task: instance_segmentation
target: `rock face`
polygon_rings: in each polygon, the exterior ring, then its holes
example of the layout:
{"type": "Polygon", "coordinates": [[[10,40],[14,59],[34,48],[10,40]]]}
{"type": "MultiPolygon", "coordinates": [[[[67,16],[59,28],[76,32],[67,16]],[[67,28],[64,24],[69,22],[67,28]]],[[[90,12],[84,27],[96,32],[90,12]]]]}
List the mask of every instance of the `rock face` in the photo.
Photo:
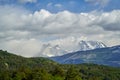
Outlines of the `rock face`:
{"type": "Polygon", "coordinates": [[[83,51],[79,51],[71,53],[61,56],[55,57],[51,57],[51,59],[60,63],[65,64],[73,64],[88,63],[92,63],[105,65],[114,66],[120,66],[120,45],[118,46],[108,47],[104,48],[100,48],[92,50],[83,51]]]}
{"type": "Polygon", "coordinates": [[[44,56],[50,57],[53,56],[59,56],[69,53],[79,51],[83,51],[90,50],[98,48],[103,48],[107,46],[101,42],[95,41],[86,41],[74,39],[71,39],[67,40],[60,40],[47,43],[46,43],[41,46],[41,50],[40,51],[37,55],[38,57],[40,53],[41,54],[44,56]]]}

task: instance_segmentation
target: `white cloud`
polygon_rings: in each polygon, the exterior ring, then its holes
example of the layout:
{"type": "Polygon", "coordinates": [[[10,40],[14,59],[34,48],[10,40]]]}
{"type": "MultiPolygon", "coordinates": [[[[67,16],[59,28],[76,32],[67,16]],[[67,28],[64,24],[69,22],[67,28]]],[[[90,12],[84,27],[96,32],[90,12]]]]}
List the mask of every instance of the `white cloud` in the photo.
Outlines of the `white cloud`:
{"type": "Polygon", "coordinates": [[[101,7],[105,7],[110,1],[111,0],[84,0],[87,2],[91,3],[95,5],[100,5],[101,7]]]}
{"type": "Polygon", "coordinates": [[[57,9],[62,10],[63,6],[64,5],[57,3],[55,4],[51,2],[49,3],[48,3],[46,7],[47,7],[47,8],[52,10],[53,9],[57,9]]]}
{"type": "MultiPolygon", "coordinates": [[[[72,13],[68,11],[64,11],[56,13],[51,13],[48,11],[43,9],[39,11],[37,11],[33,13],[30,12],[21,8],[15,8],[8,6],[4,7],[0,6],[0,23],[0,42],[1,40],[0,48],[2,49],[6,49],[12,52],[18,53],[25,56],[32,56],[38,54],[40,51],[41,44],[45,42],[46,41],[51,41],[50,38],[55,39],[69,37],[74,36],[79,38],[80,37],[81,38],[82,36],[88,40],[96,40],[101,41],[111,46],[112,45],[116,45],[120,44],[120,36],[119,38],[120,32],[120,26],[119,28],[120,23],[120,19],[119,14],[120,16],[120,10],[115,10],[110,12],[106,12],[98,13],[100,12],[78,13],[72,13]]],[[[45,54],[41,54],[39,55],[43,55],[45,54]]]]}
{"type": "Polygon", "coordinates": [[[24,3],[36,3],[38,1],[36,0],[18,0],[19,2],[24,3]]]}
{"type": "Polygon", "coordinates": [[[63,6],[60,4],[55,4],[54,6],[58,8],[61,8],[63,6]]]}
{"type": "Polygon", "coordinates": [[[119,17],[120,13],[120,10],[115,10],[110,13],[104,13],[97,19],[99,20],[95,22],[99,24],[98,25],[102,26],[104,29],[112,31],[120,31],[120,25],[119,27],[120,23],[120,15],[119,17]]]}
{"type": "Polygon", "coordinates": [[[50,7],[54,4],[50,2],[50,3],[47,4],[47,7],[50,7]]]}

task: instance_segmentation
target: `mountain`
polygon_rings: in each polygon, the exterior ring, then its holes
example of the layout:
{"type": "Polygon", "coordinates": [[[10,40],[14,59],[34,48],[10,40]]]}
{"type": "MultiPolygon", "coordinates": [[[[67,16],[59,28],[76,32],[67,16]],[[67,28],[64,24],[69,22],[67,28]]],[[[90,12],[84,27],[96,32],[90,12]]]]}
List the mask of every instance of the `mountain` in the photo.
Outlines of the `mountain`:
{"type": "Polygon", "coordinates": [[[60,63],[67,64],[72,64],[87,63],[93,63],[105,65],[114,66],[120,66],[120,45],[116,46],[103,48],[100,48],[92,50],[82,51],[72,52],[74,53],[69,53],[65,55],[55,57],[51,57],[51,59],[60,63]]]}
{"type": "Polygon", "coordinates": [[[41,47],[40,52],[34,56],[40,56],[41,55],[45,57],[47,56],[48,57],[55,56],[59,56],[69,53],[79,51],[83,51],[99,48],[103,48],[107,46],[104,44],[104,43],[96,41],[84,41],[77,38],[72,37],[72,38],[63,39],[59,40],[52,41],[47,43],[42,44],[41,47]]]}

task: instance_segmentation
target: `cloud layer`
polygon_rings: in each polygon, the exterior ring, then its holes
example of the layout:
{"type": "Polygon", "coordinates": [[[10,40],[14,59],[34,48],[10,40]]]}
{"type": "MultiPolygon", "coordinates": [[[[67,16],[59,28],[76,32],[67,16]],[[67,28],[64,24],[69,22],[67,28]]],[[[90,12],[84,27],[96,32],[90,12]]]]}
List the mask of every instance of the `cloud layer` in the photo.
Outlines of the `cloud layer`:
{"type": "Polygon", "coordinates": [[[15,8],[8,6],[5,7],[1,6],[0,9],[0,23],[0,42],[1,40],[0,48],[8,50],[8,51],[17,53],[21,55],[28,56],[34,56],[34,55],[39,53],[41,45],[46,42],[58,40],[62,38],[74,36],[75,37],[83,37],[87,40],[94,40],[101,41],[111,46],[112,45],[116,45],[120,44],[119,39],[120,41],[120,36],[119,38],[120,32],[120,19],[119,14],[120,16],[120,10],[114,10],[110,12],[100,12],[94,11],[96,12],[82,13],[73,13],[68,11],[64,11],[56,13],[51,13],[48,11],[43,9],[39,11],[35,11],[34,13],[28,11],[24,9],[19,8],[15,8]]]}

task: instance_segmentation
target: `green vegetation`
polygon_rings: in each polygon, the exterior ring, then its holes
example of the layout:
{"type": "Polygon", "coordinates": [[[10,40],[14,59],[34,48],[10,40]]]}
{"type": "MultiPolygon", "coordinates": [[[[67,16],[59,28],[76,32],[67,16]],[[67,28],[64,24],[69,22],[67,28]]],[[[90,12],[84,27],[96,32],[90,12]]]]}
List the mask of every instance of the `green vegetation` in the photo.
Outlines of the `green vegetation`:
{"type": "Polygon", "coordinates": [[[4,51],[0,50],[0,80],[120,80],[120,68],[110,67],[101,65],[91,64],[83,64],[75,65],[59,64],[53,61],[46,58],[41,58],[43,57],[37,58],[39,57],[33,58],[26,58],[19,56],[11,54],[6,51],[4,51]]]}

